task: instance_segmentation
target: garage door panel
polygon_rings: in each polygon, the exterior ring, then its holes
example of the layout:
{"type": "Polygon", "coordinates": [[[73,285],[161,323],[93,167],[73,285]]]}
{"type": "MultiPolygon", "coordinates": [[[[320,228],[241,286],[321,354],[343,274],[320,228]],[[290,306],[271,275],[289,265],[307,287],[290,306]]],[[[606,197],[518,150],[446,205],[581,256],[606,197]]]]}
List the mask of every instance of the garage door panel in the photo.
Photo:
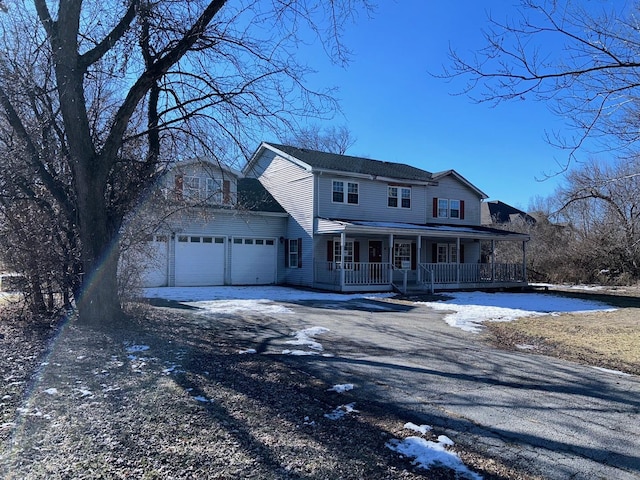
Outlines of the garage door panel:
{"type": "Polygon", "coordinates": [[[268,238],[234,238],[231,247],[231,282],[235,285],[266,285],[276,283],[276,261],[277,249],[275,240],[268,238]]]}
{"type": "Polygon", "coordinates": [[[175,260],[175,286],[199,286],[224,285],[224,271],[226,238],[220,237],[189,235],[182,235],[177,238],[175,260]]]}

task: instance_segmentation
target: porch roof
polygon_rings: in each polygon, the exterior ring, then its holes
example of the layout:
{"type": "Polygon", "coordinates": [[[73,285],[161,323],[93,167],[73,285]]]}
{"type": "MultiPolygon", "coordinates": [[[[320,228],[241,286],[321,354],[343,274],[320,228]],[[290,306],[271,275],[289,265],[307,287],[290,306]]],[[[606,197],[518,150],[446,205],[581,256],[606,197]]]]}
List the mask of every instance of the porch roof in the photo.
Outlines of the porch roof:
{"type": "Polygon", "coordinates": [[[462,238],[488,240],[501,240],[526,241],[531,238],[528,234],[513,232],[482,226],[467,225],[463,226],[456,226],[440,224],[415,224],[407,223],[348,220],[317,218],[316,234],[341,234],[339,233],[374,235],[404,235],[446,238],[462,238]]]}

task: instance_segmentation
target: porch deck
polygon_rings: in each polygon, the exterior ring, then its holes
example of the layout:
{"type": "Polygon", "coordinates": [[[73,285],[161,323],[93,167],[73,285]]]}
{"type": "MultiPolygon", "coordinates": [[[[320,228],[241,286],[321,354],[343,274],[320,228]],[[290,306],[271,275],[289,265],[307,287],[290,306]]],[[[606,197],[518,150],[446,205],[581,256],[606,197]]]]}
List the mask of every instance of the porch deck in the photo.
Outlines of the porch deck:
{"type": "Polygon", "coordinates": [[[527,285],[525,268],[523,264],[499,264],[483,263],[473,264],[451,263],[420,263],[415,270],[399,270],[389,263],[353,262],[345,262],[344,267],[338,262],[315,262],[315,285],[319,288],[345,292],[364,291],[391,291],[395,289],[404,292],[410,290],[429,291],[480,288],[507,288],[527,285]]]}

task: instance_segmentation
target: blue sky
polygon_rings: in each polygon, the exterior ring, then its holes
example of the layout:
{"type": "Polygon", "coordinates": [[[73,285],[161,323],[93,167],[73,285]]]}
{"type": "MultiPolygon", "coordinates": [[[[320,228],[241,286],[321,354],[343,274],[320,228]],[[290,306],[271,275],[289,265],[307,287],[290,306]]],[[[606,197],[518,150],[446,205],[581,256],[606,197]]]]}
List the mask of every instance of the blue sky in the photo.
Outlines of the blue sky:
{"type": "Polygon", "coordinates": [[[346,32],[345,43],[353,52],[352,63],[346,68],[333,66],[319,58],[307,60],[319,73],[309,77],[314,86],[338,85],[344,118],[338,117],[331,123],[347,125],[357,141],[347,153],[383,160],[407,163],[433,172],[455,169],[487,194],[490,199],[500,200],[526,210],[534,196],[549,196],[563,177],[557,176],[543,182],[546,173],[558,172],[558,163],[566,161],[566,153],[551,146],[545,141],[545,133],[563,129],[565,123],[550,112],[546,105],[529,100],[520,100],[495,106],[473,103],[468,97],[453,95],[461,90],[462,83],[448,83],[429,74],[440,72],[449,61],[447,56],[450,45],[460,52],[472,52],[482,45],[482,29],[487,26],[487,12],[501,20],[516,12],[511,2],[500,0],[458,0],[454,2],[415,0],[381,0],[373,19],[361,18],[346,32]]]}

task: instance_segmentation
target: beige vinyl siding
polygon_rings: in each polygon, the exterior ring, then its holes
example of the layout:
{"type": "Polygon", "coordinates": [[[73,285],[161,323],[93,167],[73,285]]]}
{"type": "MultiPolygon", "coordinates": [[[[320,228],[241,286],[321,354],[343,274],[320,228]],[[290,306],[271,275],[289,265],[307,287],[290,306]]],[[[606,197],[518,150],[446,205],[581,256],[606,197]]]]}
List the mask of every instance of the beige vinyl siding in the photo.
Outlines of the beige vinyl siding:
{"type": "Polygon", "coordinates": [[[402,183],[401,186],[411,186],[411,208],[394,208],[388,207],[388,185],[400,185],[400,182],[390,182],[339,176],[327,174],[323,174],[318,177],[318,217],[349,220],[378,221],[412,223],[424,223],[427,214],[426,207],[426,187],[422,185],[413,185],[402,183]],[[334,180],[344,181],[346,186],[347,182],[354,182],[358,184],[359,199],[358,206],[346,203],[334,203],[332,199],[333,185],[334,180]]]}
{"type": "Polygon", "coordinates": [[[446,176],[438,180],[438,186],[433,187],[429,187],[427,197],[427,213],[426,217],[428,222],[447,223],[453,225],[480,225],[481,206],[481,201],[476,192],[470,189],[455,178],[451,176],[446,176]],[[438,198],[460,200],[464,201],[464,219],[436,218],[433,214],[433,198],[438,198]]]}

